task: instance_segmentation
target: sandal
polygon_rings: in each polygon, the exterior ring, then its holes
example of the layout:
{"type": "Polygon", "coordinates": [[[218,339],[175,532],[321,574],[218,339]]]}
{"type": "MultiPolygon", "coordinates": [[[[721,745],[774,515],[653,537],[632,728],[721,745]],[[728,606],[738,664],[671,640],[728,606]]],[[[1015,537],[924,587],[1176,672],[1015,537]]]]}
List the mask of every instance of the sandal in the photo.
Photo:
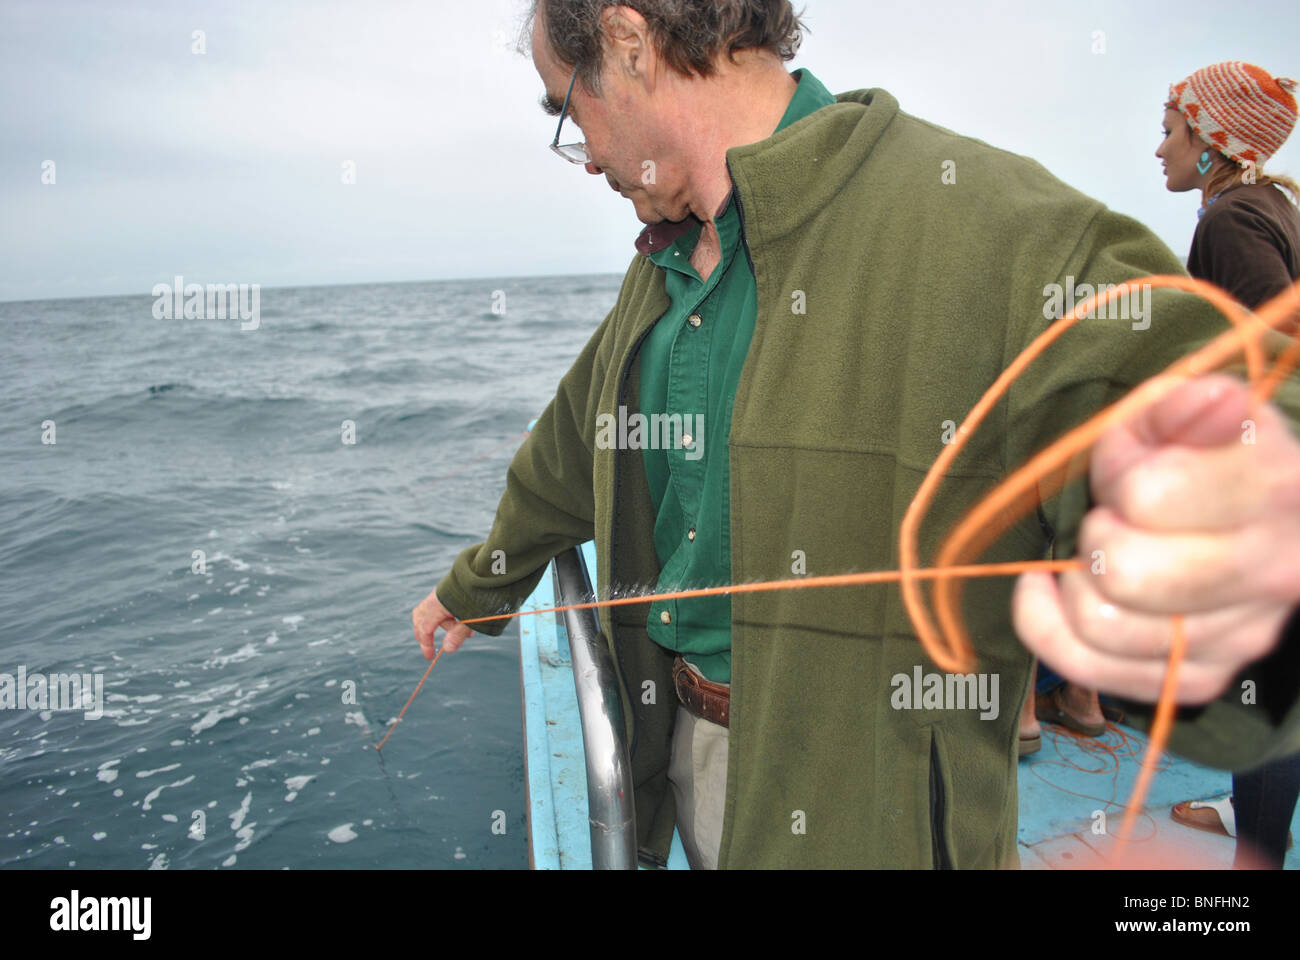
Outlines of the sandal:
{"type": "MultiPolygon", "coordinates": [[[[1230,837],[1236,838],[1235,813],[1235,800],[1230,794],[1214,801],[1188,801],[1175,804],[1171,809],[1171,818],[1184,825],[1208,832],[1230,837]]],[[[1288,830],[1287,849],[1292,849],[1294,845],[1293,835],[1288,830]]]]}
{"type": "Polygon", "coordinates": [[[1224,796],[1215,801],[1202,800],[1186,801],[1175,804],[1171,809],[1171,818],[1176,822],[1200,830],[1234,838],[1236,837],[1235,810],[1232,796],[1224,796]]]}
{"type": "Polygon", "coordinates": [[[1041,734],[1036,734],[1031,736],[1020,735],[1019,740],[1018,755],[1021,757],[1037,752],[1041,749],[1042,741],[1041,734]]]}

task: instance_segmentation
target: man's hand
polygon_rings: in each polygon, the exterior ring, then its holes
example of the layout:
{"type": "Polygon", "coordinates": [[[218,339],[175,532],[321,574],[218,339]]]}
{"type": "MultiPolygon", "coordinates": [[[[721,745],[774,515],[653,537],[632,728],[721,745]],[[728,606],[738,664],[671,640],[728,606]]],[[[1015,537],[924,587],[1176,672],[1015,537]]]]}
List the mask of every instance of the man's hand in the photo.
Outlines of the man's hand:
{"type": "Polygon", "coordinates": [[[1104,434],[1091,455],[1091,487],[1098,506],[1085,516],[1079,531],[1078,555],[1084,569],[1055,578],[1041,573],[1022,574],[1013,597],[1013,621],[1023,644],[1067,679],[1132,699],[1157,700],[1172,639],[1172,614],[1185,614],[1186,655],[1178,676],[1177,701],[1197,705],[1217,698],[1245,665],[1273,651],[1288,615],[1300,602],[1300,446],[1278,408],[1264,404],[1251,411],[1248,386],[1228,376],[1214,375],[1187,382],[1129,422],[1104,434]]]}
{"type": "Polygon", "coordinates": [[[436,630],[441,628],[446,631],[442,646],[445,652],[455,652],[467,638],[474,634],[473,630],[461,624],[439,601],[435,589],[411,612],[415,636],[426,658],[431,660],[435,654],[435,640],[436,630]]]}

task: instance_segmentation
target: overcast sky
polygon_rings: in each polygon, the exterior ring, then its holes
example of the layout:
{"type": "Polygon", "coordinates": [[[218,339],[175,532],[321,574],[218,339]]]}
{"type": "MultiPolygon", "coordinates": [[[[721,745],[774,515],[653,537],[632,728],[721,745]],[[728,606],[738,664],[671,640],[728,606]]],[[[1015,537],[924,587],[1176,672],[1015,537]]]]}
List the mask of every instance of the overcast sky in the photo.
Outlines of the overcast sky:
{"type": "MultiPolygon", "coordinates": [[[[639,227],[629,202],[547,150],[555,125],[537,106],[542,87],[528,59],[513,51],[524,0],[349,0],[119,3],[112,0],[0,0],[0,301],[140,292],[181,273],[189,282],[245,282],[273,286],[624,271],[639,227]],[[344,161],[355,162],[355,184],[341,183],[344,161]],[[54,184],[41,183],[45,161],[54,161],[54,184]],[[207,52],[191,52],[200,29],[207,52]]],[[[1034,158],[1067,182],[1148,224],[1183,258],[1193,232],[1199,194],[1168,194],[1155,157],[1167,86],[1203,65],[1227,59],[1247,59],[1280,76],[1300,77],[1300,3],[1268,0],[1248,4],[1125,2],[877,3],[870,0],[806,0],[808,35],[794,67],[809,67],[833,92],[883,86],[909,113],[1034,158]]],[[[1293,137],[1268,167],[1300,176],[1300,137],[1293,137]]]]}

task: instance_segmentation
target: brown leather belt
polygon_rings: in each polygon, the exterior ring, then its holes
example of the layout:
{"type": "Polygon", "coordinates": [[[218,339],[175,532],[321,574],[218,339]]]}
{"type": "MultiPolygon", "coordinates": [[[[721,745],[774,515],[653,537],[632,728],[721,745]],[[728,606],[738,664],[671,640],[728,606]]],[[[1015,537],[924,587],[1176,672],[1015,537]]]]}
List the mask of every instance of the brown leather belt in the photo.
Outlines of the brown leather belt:
{"type": "Polygon", "coordinates": [[[680,655],[674,660],[673,677],[677,696],[682,705],[695,716],[729,728],[729,685],[711,682],[694,672],[680,655]]]}

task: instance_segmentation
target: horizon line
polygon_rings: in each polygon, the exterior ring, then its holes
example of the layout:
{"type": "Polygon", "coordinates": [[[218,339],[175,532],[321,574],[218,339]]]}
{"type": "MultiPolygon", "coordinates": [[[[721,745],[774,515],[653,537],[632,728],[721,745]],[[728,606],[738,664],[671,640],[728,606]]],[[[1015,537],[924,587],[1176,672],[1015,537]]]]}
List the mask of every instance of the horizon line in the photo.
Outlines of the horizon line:
{"type": "MultiPolygon", "coordinates": [[[[447,277],[406,280],[358,281],[327,283],[285,284],[270,286],[257,284],[259,290],[281,290],[308,289],[324,287],[343,287],[369,285],[393,285],[474,281],[543,279],[574,277],[622,277],[626,272],[609,271],[590,273],[562,273],[476,276],[468,277],[447,277]]],[[[153,297],[152,291],[135,293],[101,294],[86,294],[50,297],[7,299],[0,299],[0,305],[52,302],[85,299],[112,299],[132,297],[153,297]]],[[[217,284],[224,287],[227,283],[217,284]]]]}

